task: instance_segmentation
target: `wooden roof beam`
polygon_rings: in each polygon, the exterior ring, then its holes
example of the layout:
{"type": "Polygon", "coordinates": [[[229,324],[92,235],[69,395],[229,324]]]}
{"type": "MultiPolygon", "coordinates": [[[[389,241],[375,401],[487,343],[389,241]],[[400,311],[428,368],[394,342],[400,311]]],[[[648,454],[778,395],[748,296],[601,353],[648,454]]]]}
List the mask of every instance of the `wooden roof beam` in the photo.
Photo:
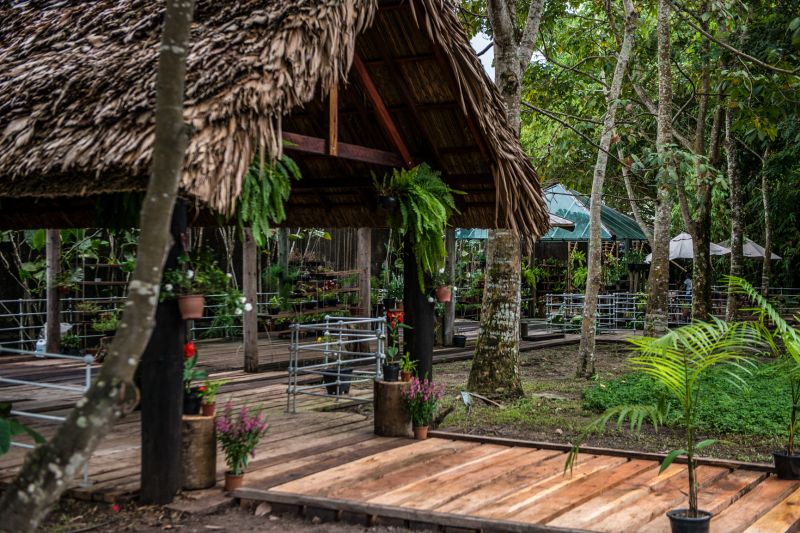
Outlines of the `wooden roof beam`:
{"type": "Polygon", "coordinates": [[[400,155],[402,159],[404,168],[410,168],[414,166],[414,162],[409,151],[388,111],[373,82],[366,67],[357,52],[353,59],[353,66],[361,84],[373,106],[379,122],[382,128],[389,138],[390,143],[400,155]]]}
{"type": "MultiPolygon", "coordinates": [[[[347,143],[337,142],[336,147],[336,158],[345,159],[385,166],[395,167],[404,166],[404,161],[398,154],[372,148],[347,143]]],[[[287,132],[283,132],[283,139],[291,144],[284,146],[286,150],[325,156],[329,155],[328,150],[328,143],[327,139],[287,132]]]]}

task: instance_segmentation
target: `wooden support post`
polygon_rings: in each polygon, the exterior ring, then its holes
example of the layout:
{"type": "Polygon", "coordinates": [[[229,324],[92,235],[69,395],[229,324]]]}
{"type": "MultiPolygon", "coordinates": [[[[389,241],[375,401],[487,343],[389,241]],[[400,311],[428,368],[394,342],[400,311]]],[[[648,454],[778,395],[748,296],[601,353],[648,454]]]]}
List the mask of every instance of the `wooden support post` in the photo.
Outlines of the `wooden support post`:
{"type": "Polygon", "coordinates": [[[338,156],[338,90],[336,85],[333,85],[330,90],[328,104],[328,143],[327,152],[329,156],[338,156]]]}
{"type": "Polygon", "coordinates": [[[259,363],[258,342],[257,287],[258,283],[257,260],[257,246],[250,228],[244,228],[243,255],[243,291],[246,302],[252,304],[252,310],[244,312],[242,316],[243,328],[244,356],[244,372],[258,372],[259,363]]]}
{"type": "Polygon", "coordinates": [[[278,292],[281,294],[284,283],[284,279],[288,272],[288,229],[283,227],[278,228],[277,237],[277,260],[278,266],[283,270],[278,282],[278,292]]]}
{"type": "Polygon", "coordinates": [[[434,339],[434,304],[428,301],[428,296],[420,287],[417,272],[417,265],[412,245],[406,236],[403,255],[404,265],[404,314],[405,322],[413,328],[404,330],[404,350],[410,352],[411,358],[417,362],[417,375],[421,378],[433,379],[432,366],[434,339]]]}
{"type": "MultiPolygon", "coordinates": [[[[442,335],[443,344],[450,347],[453,343],[455,316],[455,306],[457,293],[454,289],[450,302],[446,302],[444,306],[445,307],[443,319],[442,335]]],[[[456,259],[455,232],[455,228],[446,228],[446,234],[445,245],[447,254],[446,269],[447,275],[449,282],[455,286],[455,271],[456,259]]]]}
{"type": "Polygon", "coordinates": [[[46,229],[46,316],[47,328],[45,334],[47,340],[46,351],[50,353],[59,353],[61,337],[60,328],[60,297],[58,283],[58,279],[60,271],[61,249],[60,231],[56,229],[46,229]]]}
{"type": "MultiPolygon", "coordinates": [[[[141,405],[141,482],[140,503],[163,505],[171,502],[182,484],[182,470],[181,453],[182,443],[183,347],[185,340],[185,328],[175,299],[159,302],[156,310],[155,323],[151,338],[142,356],[140,365],[142,394],[141,405]]],[[[187,225],[186,206],[182,200],[176,200],[172,217],[171,232],[173,243],[166,260],[165,270],[176,268],[178,264],[178,257],[184,253],[183,240],[187,225]]]]}
{"type": "Polygon", "coordinates": [[[362,316],[369,317],[371,313],[371,228],[359,228],[357,231],[357,262],[359,294],[359,306],[362,316]]]}

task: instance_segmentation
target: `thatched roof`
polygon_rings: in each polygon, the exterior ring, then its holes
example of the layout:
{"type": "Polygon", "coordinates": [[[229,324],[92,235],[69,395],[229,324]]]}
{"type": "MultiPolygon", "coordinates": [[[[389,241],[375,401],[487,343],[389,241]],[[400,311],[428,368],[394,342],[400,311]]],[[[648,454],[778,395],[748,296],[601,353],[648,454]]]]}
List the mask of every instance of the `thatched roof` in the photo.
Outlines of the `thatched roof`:
{"type": "MultiPolygon", "coordinates": [[[[242,0],[235,2],[198,1],[187,70],[186,119],[193,129],[182,180],[182,192],[218,212],[232,213],[246,167],[261,145],[271,157],[281,153],[284,132],[326,138],[327,96],[332,86],[339,87],[339,141],[384,152],[396,148],[375,119],[375,110],[350,66],[358,54],[414,160],[430,162],[452,186],[466,190],[457,224],[464,226],[511,226],[536,237],[547,229],[547,212],[533,167],[505,122],[501,98],[470,46],[451,5],[440,0],[242,0]]],[[[0,223],[24,226],[11,213],[32,221],[49,204],[74,223],[81,219],[63,214],[69,204],[84,205],[96,194],[143,190],[147,180],[153,137],[154,84],[163,2],[152,0],[101,0],[93,2],[44,1],[19,4],[0,1],[0,223]]],[[[292,189],[288,225],[366,226],[383,224],[383,216],[374,214],[370,172],[385,173],[386,165],[293,151],[305,178],[292,189]]]]}

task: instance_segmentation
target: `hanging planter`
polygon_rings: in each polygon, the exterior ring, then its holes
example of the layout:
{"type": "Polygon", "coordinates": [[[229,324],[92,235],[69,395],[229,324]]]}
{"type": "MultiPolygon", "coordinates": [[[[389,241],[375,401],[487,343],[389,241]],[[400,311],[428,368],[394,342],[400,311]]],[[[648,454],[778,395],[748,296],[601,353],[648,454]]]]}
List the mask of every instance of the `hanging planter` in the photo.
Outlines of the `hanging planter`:
{"type": "Polygon", "coordinates": [[[185,320],[191,320],[202,319],[205,305],[205,295],[182,295],[177,298],[181,317],[185,320]]]}
{"type": "Polygon", "coordinates": [[[435,289],[436,298],[438,302],[442,303],[446,302],[450,302],[452,298],[452,291],[450,286],[440,286],[435,289]]]}
{"type": "Polygon", "coordinates": [[[378,196],[378,203],[379,207],[388,210],[392,210],[396,209],[399,204],[397,197],[393,196],[383,195],[378,196]]]}

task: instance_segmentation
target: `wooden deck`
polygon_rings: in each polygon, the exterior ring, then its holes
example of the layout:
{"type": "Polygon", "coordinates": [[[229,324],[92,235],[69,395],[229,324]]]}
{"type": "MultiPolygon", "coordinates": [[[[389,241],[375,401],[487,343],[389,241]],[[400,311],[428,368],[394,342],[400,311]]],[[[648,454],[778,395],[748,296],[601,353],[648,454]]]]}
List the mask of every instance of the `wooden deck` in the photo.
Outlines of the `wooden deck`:
{"type": "MultiPolygon", "coordinates": [[[[245,501],[270,502],[275,509],[328,519],[345,519],[364,524],[384,523],[460,530],[533,531],[669,532],[666,510],[686,506],[686,466],[675,464],[658,476],[659,460],[620,454],[584,453],[571,476],[563,476],[565,450],[504,443],[500,440],[479,442],[441,433],[441,437],[420,441],[372,438],[367,446],[387,448],[367,455],[363,446],[353,453],[343,450],[322,452],[317,456],[304,455],[302,465],[280,465],[262,468],[247,477],[245,487],[234,494],[245,501]]],[[[796,531],[800,525],[800,482],[779,480],[764,469],[742,464],[713,461],[698,467],[701,507],[714,513],[712,532],[773,532],[796,531]]]]}

